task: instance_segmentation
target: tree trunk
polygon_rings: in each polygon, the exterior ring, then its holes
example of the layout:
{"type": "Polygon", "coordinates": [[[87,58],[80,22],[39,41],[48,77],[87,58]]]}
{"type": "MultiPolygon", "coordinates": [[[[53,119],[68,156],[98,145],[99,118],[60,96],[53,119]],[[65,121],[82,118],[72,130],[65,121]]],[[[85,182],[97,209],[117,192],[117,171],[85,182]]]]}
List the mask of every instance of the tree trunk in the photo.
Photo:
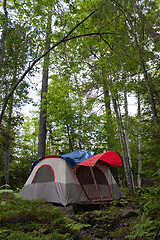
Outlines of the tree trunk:
{"type": "Polygon", "coordinates": [[[5,158],[4,173],[4,184],[9,184],[9,170],[10,156],[10,139],[8,139],[7,146],[8,148],[5,152],[5,158]]]}
{"type": "Polygon", "coordinates": [[[12,96],[10,105],[9,110],[8,120],[6,132],[5,150],[5,154],[4,169],[4,184],[9,184],[9,170],[10,156],[10,152],[11,136],[11,121],[13,106],[13,96],[12,96]]]}
{"type": "Polygon", "coordinates": [[[138,126],[139,124],[138,129],[138,171],[137,184],[140,189],[141,185],[141,178],[140,174],[142,170],[142,166],[141,151],[141,144],[142,146],[141,137],[141,115],[140,100],[140,94],[138,94],[138,126]]]}
{"type": "Polygon", "coordinates": [[[2,33],[1,42],[0,57],[0,75],[1,77],[1,73],[3,62],[5,50],[5,40],[7,31],[8,21],[8,15],[6,7],[6,2],[8,1],[4,0],[3,3],[3,8],[5,16],[5,20],[2,33]]]}
{"type": "Polygon", "coordinates": [[[124,130],[125,135],[124,138],[125,136],[126,150],[129,163],[130,173],[131,171],[131,177],[132,181],[133,189],[135,189],[134,186],[134,179],[132,171],[132,163],[129,144],[128,128],[128,104],[127,97],[127,93],[125,89],[125,86],[124,89],[124,100],[125,116],[125,132],[124,130]]]}
{"type": "MultiPolygon", "coordinates": [[[[109,149],[113,149],[115,141],[114,136],[115,136],[114,131],[112,119],[112,115],[111,111],[109,91],[106,86],[106,84],[104,81],[103,85],[103,89],[104,99],[105,107],[107,122],[106,129],[107,137],[107,141],[108,147],[109,149]]],[[[111,170],[112,173],[114,178],[119,185],[119,183],[118,168],[115,167],[111,168],[111,170]]]]}
{"type": "MultiPolygon", "coordinates": [[[[3,62],[5,50],[5,40],[7,31],[8,21],[8,15],[6,7],[6,2],[8,1],[4,0],[3,3],[3,8],[5,16],[5,21],[3,27],[1,38],[0,43],[1,41],[0,52],[0,102],[2,101],[2,97],[1,97],[3,85],[4,85],[4,81],[1,77],[1,74],[3,62]]],[[[1,109],[1,105],[0,107],[1,109]]]]}
{"type": "Polygon", "coordinates": [[[122,129],[120,121],[119,116],[118,108],[116,99],[113,95],[112,99],[114,107],[115,113],[116,113],[116,117],[119,133],[120,138],[121,150],[122,148],[123,161],[124,169],[126,177],[127,184],[129,191],[130,195],[133,195],[134,193],[134,189],[132,183],[131,175],[128,161],[125,151],[125,146],[123,140],[122,129]]]}
{"type": "Polygon", "coordinates": [[[107,142],[109,150],[110,149],[112,149],[115,141],[114,140],[114,136],[115,136],[113,127],[112,118],[110,103],[110,99],[109,92],[105,85],[105,83],[103,83],[103,89],[104,101],[105,105],[106,119],[107,120],[106,127],[107,142]]]}
{"type": "Polygon", "coordinates": [[[69,147],[72,152],[73,150],[73,140],[70,134],[70,128],[68,124],[67,125],[67,130],[69,141],[69,147]]]}
{"type": "Polygon", "coordinates": [[[152,113],[153,115],[153,119],[155,124],[157,128],[158,136],[159,141],[160,139],[160,129],[158,116],[156,107],[154,99],[152,90],[149,83],[148,75],[145,65],[145,60],[144,62],[142,51],[139,45],[136,33],[135,32],[132,25],[131,25],[133,32],[135,42],[140,63],[144,77],[144,78],[148,92],[151,106],[152,113]]]}
{"type": "Polygon", "coordinates": [[[112,97],[113,107],[114,105],[114,110],[116,115],[116,119],[118,127],[119,134],[121,147],[122,151],[123,159],[123,164],[126,178],[127,186],[129,190],[129,194],[132,195],[134,194],[134,188],[132,180],[130,168],[128,158],[126,154],[125,148],[125,144],[123,138],[123,136],[122,131],[123,133],[122,125],[122,121],[120,120],[120,116],[117,103],[117,98],[114,92],[112,94],[113,85],[111,72],[110,74],[110,85],[112,97]]]}
{"type": "Polygon", "coordinates": [[[43,157],[45,156],[46,138],[46,112],[47,114],[46,107],[46,102],[43,102],[47,100],[46,99],[45,93],[47,93],[48,85],[48,67],[46,67],[46,60],[47,62],[49,58],[47,55],[44,59],[43,76],[42,81],[41,98],[40,118],[39,125],[38,145],[38,158],[43,157]]]}
{"type": "MultiPolygon", "coordinates": [[[[42,82],[41,97],[40,116],[39,126],[38,145],[38,158],[43,157],[45,156],[46,140],[46,134],[47,130],[46,125],[46,121],[47,115],[46,117],[47,112],[47,108],[46,95],[48,88],[48,82],[49,64],[49,53],[44,57],[43,72],[42,82]]],[[[50,48],[50,43],[51,25],[51,15],[49,15],[48,18],[48,27],[46,35],[46,46],[45,50],[48,51],[50,48]]]]}

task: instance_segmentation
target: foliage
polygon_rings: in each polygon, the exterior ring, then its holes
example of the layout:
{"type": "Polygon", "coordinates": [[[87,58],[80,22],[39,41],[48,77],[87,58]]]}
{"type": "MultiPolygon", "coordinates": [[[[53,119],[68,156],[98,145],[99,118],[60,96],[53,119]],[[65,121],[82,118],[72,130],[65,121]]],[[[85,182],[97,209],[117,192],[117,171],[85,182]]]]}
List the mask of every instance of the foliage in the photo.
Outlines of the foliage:
{"type": "MultiPolygon", "coordinates": [[[[31,167],[33,162],[36,160],[37,156],[37,149],[38,143],[37,145],[38,133],[38,121],[35,116],[33,119],[29,119],[29,117],[25,117],[22,126],[21,124],[21,129],[17,129],[17,130],[14,136],[16,147],[12,152],[10,162],[10,167],[9,171],[10,179],[10,184],[11,188],[15,190],[17,187],[21,188],[24,184],[29,176],[31,167]]],[[[0,178],[1,186],[3,183],[3,174],[0,178]]]]}
{"type": "Polygon", "coordinates": [[[0,187],[0,194],[3,193],[13,193],[13,191],[14,190],[10,189],[10,185],[6,184],[0,187]]]}
{"type": "Polygon", "coordinates": [[[155,228],[155,225],[153,225],[153,220],[150,220],[152,219],[146,217],[145,214],[143,214],[140,219],[139,223],[134,226],[134,230],[131,234],[126,236],[125,238],[130,239],[136,239],[137,237],[141,238],[150,237],[151,235],[151,231],[152,233],[155,228]]]}
{"type": "Polygon", "coordinates": [[[139,201],[138,199],[139,204],[138,208],[139,208],[140,217],[137,223],[134,225],[133,230],[130,234],[125,237],[130,239],[134,238],[143,238],[150,239],[155,233],[156,229],[158,226],[160,222],[159,216],[160,210],[160,208],[159,203],[160,199],[157,187],[153,187],[151,188],[143,189],[139,189],[138,194],[139,192],[139,201]]]}
{"type": "Polygon", "coordinates": [[[63,239],[67,239],[67,240],[76,238],[77,239],[84,239],[79,236],[77,229],[78,230],[84,227],[81,223],[81,225],[69,219],[61,213],[58,207],[51,206],[53,204],[46,203],[42,200],[36,200],[30,201],[26,200],[16,199],[11,195],[4,195],[0,194],[1,202],[2,203],[6,202],[6,204],[0,204],[0,225],[1,229],[0,234],[0,238],[7,239],[21,239],[22,237],[27,240],[30,239],[57,239],[55,240],[63,239]]]}
{"type": "Polygon", "coordinates": [[[78,231],[82,229],[82,228],[86,228],[92,226],[90,224],[78,223],[74,220],[72,219],[66,218],[66,227],[68,227],[72,229],[77,231],[78,229],[78,231]]]}
{"type": "MultiPolygon", "coordinates": [[[[31,200],[33,201],[24,200],[10,193],[0,194],[0,238],[5,239],[20,239],[21,236],[24,239],[73,239],[95,239],[93,238],[105,239],[104,236],[117,239],[138,239],[140,240],[153,238],[153,236],[160,222],[159,213],[160,210],[159,205],[159,197],[153,189],[150,189],[146,192],[141,190],[141,196],[127,197],[124,199],[102,203],[96,203],[91,205],[90,211],[81,211],[80,208],[84,209],[81,203],[79,206],[79,211],[70,218],[63,214],[67,209],[67,207],[59,207],[55,206],[50,203],[45,203],[44,200],[31,200]],[[122,213],[129,209],[137,212],[137,215],[123,215],[122,213]],[[151,204],[148,199],[153,199],[151,204]],[[144,207],[142,212],[142,203],[144,207]],[[140,215],[138,215],[139,211],[140,215]]],[[[84,206],[86,210],[88,208],[84,206]]]]}

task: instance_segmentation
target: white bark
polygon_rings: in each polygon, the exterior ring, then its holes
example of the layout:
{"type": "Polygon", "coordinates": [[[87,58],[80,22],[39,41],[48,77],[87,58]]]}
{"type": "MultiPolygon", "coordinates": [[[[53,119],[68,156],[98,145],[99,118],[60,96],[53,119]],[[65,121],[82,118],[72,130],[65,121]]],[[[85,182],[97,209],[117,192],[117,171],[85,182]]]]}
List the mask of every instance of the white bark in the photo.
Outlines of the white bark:
{"type": "Polygon", "coordinates": [[[132,171],[132,163],[129,144],[128,124],[128,104],[127,97],[127,93],[125,89],[125,86],[124,88],[124,100],[125,116],[125,136],[126,150],[129,163],[129,167],[131,170],[130,169],[131,175],[131,176],[133,188],[134,190],[134,179],[132,171]]]}
{"type": "Polygon", "coordinates": [[[119,132],[120,140],[121,147],[123,156],[123,161],[124,169],[126,177],[127,184],[129,191],[130,195],[133,195],[134,194],[134,190],[131,177],[130,169],[128,161],[125,150],[125,148],[123,140],[122,129],[119,117],[119,115],[117,103],[115,97],[112,97],[113,105],[114,105],[114,109],[116,114],[116,118],[119,132]]]}

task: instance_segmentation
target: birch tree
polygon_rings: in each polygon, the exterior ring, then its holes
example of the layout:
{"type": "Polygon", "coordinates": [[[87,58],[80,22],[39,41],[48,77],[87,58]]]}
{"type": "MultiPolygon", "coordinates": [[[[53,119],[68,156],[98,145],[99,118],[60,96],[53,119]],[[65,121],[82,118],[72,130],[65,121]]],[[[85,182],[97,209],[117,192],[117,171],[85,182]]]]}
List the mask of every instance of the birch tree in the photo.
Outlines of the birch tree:
{"type": "Polygon", "coordinates": [[[130,172],[132,181],[133,191],[135,191],[134,186],[134,179],[132,169],[132,161],[131,156],[129,143],[129,139],[128,128],[129,128],[128,123],[128,106],[127,95],[125,87],[124,88],[124,100],[125,116],[125,126],[124,135],[126,146],[126,151],[129,164],[130,172]]]}

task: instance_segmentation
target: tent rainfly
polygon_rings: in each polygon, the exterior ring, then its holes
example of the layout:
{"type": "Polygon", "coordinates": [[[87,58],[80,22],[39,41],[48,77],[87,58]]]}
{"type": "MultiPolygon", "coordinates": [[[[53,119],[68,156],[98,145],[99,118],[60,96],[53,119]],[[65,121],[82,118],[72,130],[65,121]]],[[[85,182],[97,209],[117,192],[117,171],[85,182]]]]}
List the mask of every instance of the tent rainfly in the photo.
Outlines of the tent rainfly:
{"type": "Polygon", "coordinates": [[[93,155],[95,152],[80,150],[71,153],[60,156],[50,156],[44,157],[38,160],[33,164],[31,173],[28,179],[20,192],[25,198],[30,200],[35,199],[40,199],[44,198],[46,201],[56,203],[62,204],[64,206],[75,202],[96,201],[103,201],[121,198],[124,196],[112,175],[108,167],[121,166],[122,164],[122,160],[118,153],[114,151],[109,151],[105,153],[93,155]]]}

